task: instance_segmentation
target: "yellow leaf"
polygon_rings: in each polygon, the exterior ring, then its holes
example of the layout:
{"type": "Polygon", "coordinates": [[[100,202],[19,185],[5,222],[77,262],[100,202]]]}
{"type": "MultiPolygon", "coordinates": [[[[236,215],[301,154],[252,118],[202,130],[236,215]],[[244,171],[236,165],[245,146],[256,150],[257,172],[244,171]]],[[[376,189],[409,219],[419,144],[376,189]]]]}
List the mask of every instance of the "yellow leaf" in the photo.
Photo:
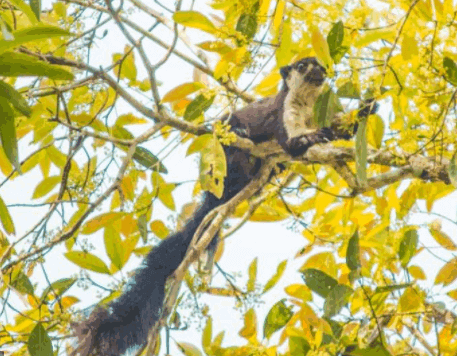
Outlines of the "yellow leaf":
{"type": "Polygon", "coordinates": [[[187,151],[187,156],[196,152],[201,152],[200,167],[200,179],[201,189],[212,192],[215,196],[220,198],[222,196],[224,187],[224,179],[227,173],[226,170],[226,163],[224,150],[218,139],[212,134],[205,134],[195,139],[189,147],[187,151]]]}
{"type": "Polygon", "coordinates": [[[364,32],[363,35],[359,36],[354,43],[354,46],[360,48],[364,47],[371,43],[382,39],[388,41],[390,41],[394,39],[396,35],[396,29],[394,28],[388,28],[386,29],[382,29],[364,32]]]}
{"type": "Polygon", "coordinates": [[[269,290],[274,287],[279,280],[283,274],[287,265],[287,260],[283,260],[277,267],[277,271],[276,272],[265,285],[263,290],[262,293],[262,294],[267,292],[269,290]]]}
{"type": "Polygon", "coordinates": [[[132,201],[135,197],[135,186],[132,177],[128,176],[124,176],[124,177],[121,182],[120,187],[122,191],[123,195],[126,200],[132,201]]]}
{"type": "Polygon", "coordinates": [[[6,156],[2,147],[0,147],[0,169],[3,174],[3,175],[7,176],[8,175],[12,172],[13,168],[12,164],[6,156]]]}
{"type": "Polygon", "coordinates": [[[406,61],[410,60],[411,58],[419,55],[419,51],[418,47],[417,42],[414,37],[411,37],[406,34],[404,34],[402,43],[401,52],[403,59],[406,61]]]}
{"type": "Polygon", "coordinates": [[[416,279],[425,280],[426,278],[426,276],[424,272],[421,267],[417,266],[409,266],[408,268],[408,272],[416,279]]]}
{"type": "Polygon", "coordinates": [[[114,67],[115,74],[122,79],[126,78],[133,82],[136,81],[137,73],[135,62],[134,52],[133,52],[131,47],[126,45],[124,49],[124,54],[117,53],[113,54],[113,62],[121,62],[114,67]]]}
{"type": "Polygon", "coordinates": [[[257,332],[257,321],[255,312],[253,309],[249,309],[244,316],[244,325],[242,329],[240,330],[239,335],[244,338],[250,341],[254,341],[256,340],[257,332]]]}
{"type": "Polygon", "coordinates": [[[276,58],[277,66],[280,67],[287,65],[291,63],[294,55],[297,54],[293,50],[292,29],[292,25],[290,19],[285,20],[283,23],[282,29],[279,40],[280,46],[276,50],[275,54],[276,58]]]}
{"type": "Polygon", "coordinates": [[[365,296],[362,289],[358,288],[360,289],[355,290],[355,291],[350,298],[350,302],[349,305],[351,313],[355,314],[356,313],[365,305],[365,296]]]}
{"type": "Polygon", "coordinates": [[[270,6],[271,0],[261,0],[260,3],[260,5],[258,13],[258,18],[260,22],[264,22],[266,21],[268,17],[268,13],[270,6]]]}
{"type": "Polygon", "coordinates": [[[61,176],[52,176],[42,180],[37,186],[34,191],[32,198],[33,199],[37,199],[42,197],[47,194],[51,191],[56,187],[56,185],[60,183],[62,178],[61,176]]]}
{"type": "Polygon", "coordinates": [[[457,246],[450,237],[439,229],[435,229],[434,226],[429,226],[429,230],[436,242],[446,249],[454,251],[457,250],[457,246]]]}
{"type": "Polygon", "coordinates": [[[41,173],[44,175],[42,176],[47,178],[49,175],[49,171],[51,168],[51,156],[43,151],[44,152],[41,152],[37,155],[40,157],[40,161],[38,164],[40,165],[41,173]]]}
{"type": "Polygon", "coordinates": [[[312,295],[310,290],[306,285],[300,284],[294,284],[290,285],[285,288],[285,292],[289,295],[298,299],[300,299],[304,301],[311,301],[312,299],[312,295]]]}
{"type": "Polygon", "coordinates": [[[202,356],[202,354],[200,350],[195,346],[189,343],[183,342],[176,342],[176,344],[182,353],[186,356],[202,356]]]}
{"type": "Polygon", "coordinates": [[[199,29],[206,32],[213,34],[217,32],[217,29],[211,21],[207,17],[200,13],[196,11],[178,11],[173,14],[173,19],[175,22],[188,27],[199,29]]]}
{"type": "Polygon", "coordinates": [[[446,294],[448,295],[455,300],[457,300],[457,289],[450,291],[446,294]]]}
{"type": "MultiPolygon", "coordinates": [[[[259,206],[249,218],[250,221],[262,222],[266,222],[281,221],[289,217],[290,213],[285,206],[281,199],[270,199],[259,206]]],[[[243,217],[250,207],[248,202],[245,201],[238,205],[233,215],[235,217],[243,217]]]]}
{"type": "Polygon", "coordinates": [[[82,113],[75,115],[71,115],[71,121],[77,123],[81,126],[85,126],[91,123],[95,118],[92,116],[86,113],[82,113]]]}
{"type": "Polygon", "coordinates": [[[124,264],[123,255],[123,249],[122,240],[120,235],[118,231],[112,226],[106,226],[104,233],[104,240],[106,252],[110,260],[117,269],[117,270],[121,270],[124,264]]]}
{"type": "Polygon", "coordinates": [[[65,257],[80,267],[84,269],[90,270],[99,273],[110,274],[109,270],[105,263],[98,257],[94,255],[87,252],[79,251],[70,251],[65,253],[65,257]]]}
{"type": "MultiPolygon", "coordinates": [[[[63,168],[65,165],[67,161],[67,156],[59,150],[54,146],[51,146],[46,149],[46,153],[48,157],[55,166],[59,168],[63,168]]],[[[72,167],[77,164],[74,162],[72,162],[72,167]]]]}
{"type": "Polygon", "coordinates": [[[123,253],[123,257],[124,265],[128,261],[132,253],[135,249],[140,239],[140,233],[135,233],[137,234],[133,234],[126,238],[123,242],[123,250],[122,248],[123,253]]]}
{"type": "Polygon", "coordinates": [[[129,114],[120,115],[117,119],[115,125],[122,127],[123,126],[128,125],[145,124],[151,122],[143,118],[138,117],[131,113],[127,113],[129,114]]]}
{"type": "Polygon", "coordinates": [[[328,44],[325,38],[321,33],[318,28],[314,28],[311,36],[312,46],[316,54],[316,57],[322,61],[328,69],[329,68],[331,67],[333,61],[331,57],[330,52],[328,45],[328,44]]]}
{"type": "Polygon", "coordinates": [[[302,271],[306,269],[318,269],[326,273],[333,278],[337,278],[337,270],[336,261],[333,253],[329,252],[319,253],[314,255],[310,257],[300,269],[302,271]]]}
{"type": "Polygon", "coordinates": [[[423,293],[416,288],[412,287],[407,287],[400,298],[399,303],[400,311],[404,312],[424,311],[423,298],[423,293]]]}
{"type": "Polygon", "coordinates": [[[248,273],[249,278],[247,284],[247,291],[251,292],[255,290],[255,286],[257,275],[257,258],[254,258],[250,265],[249,264],[248,273]]]}
{"type": "Polygon", "coordinates": [[[68,309],[70,307],[80,301],[77,297],[71,296],[65,296],[61,298],[60,297],[59,303],[56,303],[54,308],[56,312],[60,312],[60,306],[62,306],[64,310],[68,309]]]}
{"type": "Polygon", "coordinates": [[[421,0],[420,2],[419,0],[413,10],[413,13],[427,21],[431,21],[433,18],[433,13],[432,0],[421,0]]]}
{"type": "Polygon", "coordinates": [[[286,4],[287,3],[283,0],[278,0],[276,4],[275,12],[274,14],[271,31],[273,36],[276,38],[276,37],[279,33],[279,29],[282,23],[284,13],[286,4]]]}
{"type": "Polygon", "coordinates": [[[91,234],[108,225],[123,217],[126,213],[122,212],[111,212],[103,214],[102,214],[93,218],[86,223],[82,229],[81,233],[87,235],[91,234]]]}
{"type": "Polygon", "coordinates": [[[150,228],[151,230],[158,238],[163,239],[168,236],[170,232],[169,230],[164,223],[160,220],[155,220],[150,223],[150,228]]]}
{"type": "Polygon", "coordinates": [[[3,227],[8,234],[15,234],[15,229],[14,224],[11,217],[6,205],[5,204],[2,198],[0,196],[0,217],[1,223],[3,227]]]}
{"type": "Polygon", "coordinates": [[[200,82],[192,82],[188,83],[185,83],[178,86],[174,88],[165,94],[162,99],[162,103],[169,102],[173,102],[184,98],[190,94],[195,92],[203,88],[206,88],[204,84],[200,82]]]}
{"type": "Polygon", "coordinates": [[[161,202],[168,208],[173,211],[176,209],[173,197],[171,193],[176,188],[175,184],[165,184],[159,188],[159,193],[158,197],[161,202]]]}
{"type": "Polygon", "coordinates": [[[208,146],[211,140],[213,140],[213,135],[211,134],[205,134],[195,138],[194,140],[189,146],[187,150],[186,155],[190,155],[197,152],[201,152],[204,148],[208,146]]]}
{"type": "Polygon", "coordinates": [[[381,146],[385,127],[384,122],[379,115],[370,115],[368,119],[367,126],[367,142],[374,147],[379,149],[381,146]]]}
{"type": "Polygon", "coordinates": [[[443,283],[446,286],[453,282],[453,281],[457,279],[457,258],[453,258],[441,268],[436,277],[434,283],[437,284],[443,283]]]}
{"type": "Polygon", "coordinates": [[[197,46],[207,51],[219,53],[219,54],[223,55],[233,50],[234,49],[221,41],[208,41],[197,44],[197,46]]]}
{"type": "Polygon", "coordinates": [[[122,218],[120,226],[120,232],[123,236],[127,237],[137,232],[138,232],[138,226],[137,221],[132,215],[134,214],[127,214],[122,218]]]}
{"type": "Polygon", "coordinates": [[[436,19],[437,20],[439,21],[443,19],[444,4],[439,0],[433,0],[433,4],[435,9],[436,19]]]}
{"type": "Polygon", "coordinates": [[[256,86],[254,90],[256,94],[258,94],[262,96],[267,96],[275,94],[277,91],[278,84],[281,79],[280,75],[277,71],[273,71],[262,79],[260,83],[256,86]]]}

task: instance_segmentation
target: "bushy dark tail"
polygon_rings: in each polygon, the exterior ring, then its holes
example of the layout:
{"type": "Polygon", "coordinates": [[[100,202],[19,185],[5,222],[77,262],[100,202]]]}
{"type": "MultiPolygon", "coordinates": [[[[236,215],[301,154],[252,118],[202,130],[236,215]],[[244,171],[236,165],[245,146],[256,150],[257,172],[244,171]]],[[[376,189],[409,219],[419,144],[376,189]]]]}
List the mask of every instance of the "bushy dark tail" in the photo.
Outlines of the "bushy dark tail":
{"type": "Polygon", "coordinates": [[[149,330],[159,318],[164,299],[166,279],[175,271],[182,261],[195,232],[206,215],[214,208],[226,202],[234,196],[253,179],[260,167],[262,161],[250,157],[248,153],[232,147],[224,147],[227,159],[227,176],[224,180],[224,195],[219,199],[210,193],[206,193],[202,203],[191,219],[188,220],[182,230],[168,237],[150,252],[145,259],[143,265],[137,272],[124,293],[105,308],[100,307],[93,311],[89,318],[75,326],[75,333],[79,340],[79,344],[73,355],[89,356],[96,351],[99,356],[115,356],[122,355],[129,347],[146,344],[149,330]]]}
{"type": "Polygon", "coordinates": [[[208,212],[222,203],[224,199],[218,199],[210,194],[206,194],[201,206],[187,222],[183,229],[164,240],[147,255],[142,266],[137,272],[124,293],[105,308],[100,307],[93,311],[89,318],[75,326],[75,331],[80,343],[74,355],[89,356],[95,351],[102,356],[115,356],[122,355],[129,347],[146,344],[149,330],[159,318],[164,299],[166,279],[177,269],[184,257],[194,234],[200,223],[208,212]]]}

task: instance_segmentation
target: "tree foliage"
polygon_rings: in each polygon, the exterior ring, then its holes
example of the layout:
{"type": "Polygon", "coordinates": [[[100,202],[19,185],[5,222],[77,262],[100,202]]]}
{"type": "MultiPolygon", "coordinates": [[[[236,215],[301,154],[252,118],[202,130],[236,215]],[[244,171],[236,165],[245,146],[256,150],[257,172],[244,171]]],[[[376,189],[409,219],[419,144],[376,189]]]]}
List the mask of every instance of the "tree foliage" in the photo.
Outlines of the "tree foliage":
{"type": "MultiPolygon", "coordinates": [[[[226,124],[213,122],[221,113],[277,92],[280,81],[279,68],[305,56],[316,56],[326,66],[330,85],[315,106],[315,118],[321,126],[328,125],[335,113],[344,109],[349,123],[355,120],[354,109],[362,99],[375,98],[380,104],[379,114],[358,122],[358,132],[353,142],[336,142],[311,148],[302,160],[287,163],[287,170],[278,175],[277,182],[237,203],[229,226],[223,225],[222,234],[227,239],[247,220],[261,222],[285,221],[304,237],[303,248],[289,256],[303,259],[299,280],[282,290],[276,288],[288,261],[283,261],[265,284],[257,279],[257,259],[247,269],[245,286],[227,277],[225,287],[214,287],[194,268],[181,275],[187,287],[170,303],[179,305],[167,321],[170,327],[179,327],[180,305],[187,295],[205,294],[232,297],[243,312],[244,326],[238,331],[227,326],[225,334],[239,334],[246,342],[230,346],[223,342],[224,333],[213,335],[211,308],[203,307],[199,313],[205,320],[201,345],[178,341],[177,346],[185,355],[389,355],[422,354],[454,356],[457,349],[457,257],[455,202],[444,216],[438,208],[442,202],[454,202],[457,183],[456,108],[457,83],[456,16],[453,0],[418,0],[350,1],[220,0],[188,2],[168,2],[62,0],[54,2],[51,8],[42,11],[40,1],[5,0],[0,3],[0,107],[3,113],[0,126],[1,197],[24,182],[35,187],[29,201],[21,201],[21,208],[0,197],[1,324],[0,346],[17,354],[45,355],[70,353],[70,322],[78,318],[78,290],[72,287],[77,281],[86,287],[101,288],[90,276],[104,274],[103,304],[118,296],[126,280],[127,264],[135,256],[144,256],[158,241],[180,226],[195,206],[190,204],[178,209],[175,190],[191,178],[169,154],[200,153],[200,175],[192,189],[195,196],[205,189],[220,197],[226,169],[223,144],[248,149],[257,157],[271,156],[271,146],[257,147],[229,132],[226,124]],[[62,255],[82,272],[77,276],[64,271],[58,280],[47,279],[46,269],[55,254],[62,255]],[[277,296],[267,315],[257,316],[255,306],[268,292],[277,296]],[[168,88],[176,62],[189,74],[168,88]],[[23,213],[39,217],[34,223],[22,222],[23,213]],[[181,173],[179,180],[168,177],[169,170],[181,173]]],[[[159,347],[153,330],[153,342],[137,354],[152,352],[159,347]]],[[[290,161],[290,157],[273,152],[284,161],[290,161]]]]}

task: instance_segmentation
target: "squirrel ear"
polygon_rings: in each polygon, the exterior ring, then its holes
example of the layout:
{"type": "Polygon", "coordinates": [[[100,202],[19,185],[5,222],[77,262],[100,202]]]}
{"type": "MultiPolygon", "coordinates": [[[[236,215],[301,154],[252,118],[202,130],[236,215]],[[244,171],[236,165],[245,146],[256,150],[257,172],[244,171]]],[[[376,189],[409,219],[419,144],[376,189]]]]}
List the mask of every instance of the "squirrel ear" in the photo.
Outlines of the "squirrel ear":
{"type": "Polygon", "coordinates": [[[287,80],[286,79],[288,76],[292,68],[291,66],[284,66],[280,68],[280,75],[282,76],[283,80],[287,80]]]}

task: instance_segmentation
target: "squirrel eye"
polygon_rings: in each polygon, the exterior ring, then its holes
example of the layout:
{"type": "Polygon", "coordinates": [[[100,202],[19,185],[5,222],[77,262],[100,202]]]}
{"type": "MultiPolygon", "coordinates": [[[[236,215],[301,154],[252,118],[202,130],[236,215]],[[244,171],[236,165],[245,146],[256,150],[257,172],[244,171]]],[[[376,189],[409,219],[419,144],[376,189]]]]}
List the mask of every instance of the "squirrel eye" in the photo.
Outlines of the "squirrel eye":
{"type": "Polygon", "coordinates": [[[300,71],[304,69],[305,67],[306,66],[302,63],[299,63],[297,67],[298,70],[300,71]]]}

